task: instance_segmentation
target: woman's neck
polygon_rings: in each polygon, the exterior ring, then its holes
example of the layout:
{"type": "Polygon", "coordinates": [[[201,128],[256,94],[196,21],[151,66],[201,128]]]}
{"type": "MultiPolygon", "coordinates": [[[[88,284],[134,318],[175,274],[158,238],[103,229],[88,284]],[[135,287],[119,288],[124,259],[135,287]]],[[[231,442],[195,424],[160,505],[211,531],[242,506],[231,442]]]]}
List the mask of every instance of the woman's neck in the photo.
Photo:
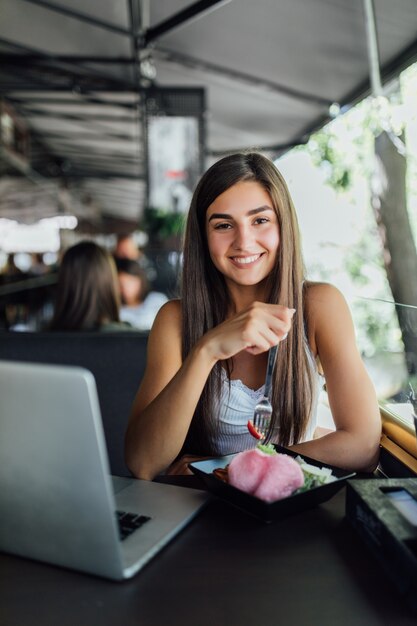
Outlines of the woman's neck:
{"type": "Polygon", "coordinates": [[[264,284],[245,286],[230,284],[232,285],[228,285],[230,300],[231,304],[230,309],[231,314],[237,313],[247,307],[255,301],[265,302],[267,298],[265,286],[264,284]]]}

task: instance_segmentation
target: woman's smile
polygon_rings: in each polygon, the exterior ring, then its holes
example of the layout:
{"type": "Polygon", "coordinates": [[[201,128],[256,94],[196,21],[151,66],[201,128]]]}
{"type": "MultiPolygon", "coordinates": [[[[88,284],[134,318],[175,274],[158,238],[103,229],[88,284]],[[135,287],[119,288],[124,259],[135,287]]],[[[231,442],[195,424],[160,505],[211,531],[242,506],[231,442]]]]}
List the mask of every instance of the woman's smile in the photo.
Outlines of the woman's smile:
{"type": "Polygon", "coordinates": [[[247,269],[250,265],[251,266],[259,260],[265,253],[260,253],[249,256],[234,256],[230,257],[231,261],[243,269],[247,269]]]}

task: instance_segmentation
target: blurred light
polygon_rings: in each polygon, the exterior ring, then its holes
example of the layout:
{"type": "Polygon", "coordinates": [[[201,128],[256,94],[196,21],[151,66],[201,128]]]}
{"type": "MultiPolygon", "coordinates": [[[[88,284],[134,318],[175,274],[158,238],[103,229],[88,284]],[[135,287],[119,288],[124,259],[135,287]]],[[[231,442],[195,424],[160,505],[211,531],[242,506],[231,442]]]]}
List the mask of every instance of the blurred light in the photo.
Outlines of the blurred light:
{"type": "Polygon", "coordinates": [[[142,77],[149,80],[153,80],[156,78],[156,74],[157,74],[155,65],[153,61],[150,57],[146,57],[148,58],[142,60],[140,63],[140,72],[142,77]]]}
{"type": "Polygon", "coordinates": [[[28,272],[32,265],[32,260],[31,255],[25,252],[20,252],[16,254],[15,254],[13,259],[16,266],[20,271],[24,272],[28,272]]]}
{"type": "Polygon", "coordinates": [[[29,225],[16,223],[13,227],[5,229],[0,228],[0,249],[7,253],[30,252],[34,252],[43,253],[47,251],[56,252],[60,249],[60,240],[59,231],[56,227],[37,224],[29,225]]]}
{"type": "Polygon", "coordinates": [[[38,223],[49,226],[50,225],[55,227],[59,229],[64,229],[73,230],[78,226],[78,221],[76,217],[72,215],[57,215],[55,216],[41,219],[38,223]]]}
{"type": "Polygon", "coordinates": [[[183,258],[183,254],[179,252],[175,251],[171,251],[168,255],[168,263],[175,268],[179,267],[178,266],[178,265],[182,265],[183,258]]]}
{"type": "Polygon", "coordinates": [[[18,222],[15,220],[11,220],[7,218],[0,218],[0,232],[8,229],[12,227],[14,227],[18,225],[18,222]]]}
{"type": "Polygon", "coordinates": [[[57,262],[58,258],[58,254],[55,252],[47,252],[43,254],[42,259],[44,264],[48,266],[54,265],[57,262]]]}
{"type": "Polygon", "coordinates": [[[60,229],[67,230],[74,230],[79,222],[74,215],[57,215],[49,218],[44,218],[33,224],[21,224],[14,220],[0,218],[0,249],[7,253],[28,252],[38,253],[51,252],[55,253],[59,251],[60,247],[60,229]]]}
{"type": "Polygon", "coordinates": [[[132,234],[135,244],[140,248],[144,247],[148,242],[149,238],[148,234],[142,231],[139,230],[135,231],[132,234]]]}
{"type": "Polygon", "coordinates": [[[340,114],[341,110],[339,103],[335,102],[331,104],[329,108],[329,114],[331,118],[335,118],[340,114]]]}

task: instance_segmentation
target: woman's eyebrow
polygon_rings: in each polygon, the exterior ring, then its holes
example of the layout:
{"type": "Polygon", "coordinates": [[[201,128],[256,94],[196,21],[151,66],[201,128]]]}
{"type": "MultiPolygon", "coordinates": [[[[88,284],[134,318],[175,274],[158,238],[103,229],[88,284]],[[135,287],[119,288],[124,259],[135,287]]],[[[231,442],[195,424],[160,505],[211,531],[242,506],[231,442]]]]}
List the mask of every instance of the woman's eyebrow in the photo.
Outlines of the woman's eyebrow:
{"type": "MultiPolygon", "coordinates": [[[[253,215],[266,211],[271,211],[275,210],[273,208],[266,205],[259,207],[249,210],[246,215],[250,216],[253,215]]],[[[213,219],[233,219],[233,218],[230,214],[222,213],[213,213],[209,218],[209,222],[213,219]]]]}

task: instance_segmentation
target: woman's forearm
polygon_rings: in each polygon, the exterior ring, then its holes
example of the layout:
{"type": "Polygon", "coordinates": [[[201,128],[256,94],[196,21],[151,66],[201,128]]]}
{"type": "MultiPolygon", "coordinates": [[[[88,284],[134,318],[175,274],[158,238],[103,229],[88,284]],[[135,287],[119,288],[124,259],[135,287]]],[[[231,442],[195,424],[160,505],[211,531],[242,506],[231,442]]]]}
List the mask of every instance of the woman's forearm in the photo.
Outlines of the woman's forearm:
{"type": "Polygon", "coordinates": [[[205,347],[204,343],[196,345],[184,361],[178,372],[160,393],[142,410],[138,410],[134,404],[130,418],[125,441],[125,451],[127,464],[134,475],[140,478],[151,479],[170,465],[180,452],[186,437],[196,407],[209,374],[216,361],[205,347]]]}
{"type": "Polygon", "coordinates": [[[294,445],[289,447],[291,450],[318,460],[330,465],[350,470],[368,472],[373,471],[378,465],[380,434],[376,428],[375,431],[366,436],[361,435],[342,430],[333,431],[319,438],[294,445]]]}

